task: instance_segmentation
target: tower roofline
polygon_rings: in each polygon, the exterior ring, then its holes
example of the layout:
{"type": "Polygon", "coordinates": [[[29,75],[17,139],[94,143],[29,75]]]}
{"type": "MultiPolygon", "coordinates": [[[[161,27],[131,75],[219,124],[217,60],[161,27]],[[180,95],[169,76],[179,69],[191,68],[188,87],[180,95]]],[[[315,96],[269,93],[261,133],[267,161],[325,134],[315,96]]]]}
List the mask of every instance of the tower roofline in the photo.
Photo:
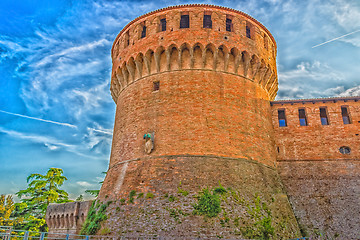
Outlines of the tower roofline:
{"type": "Polygon", "coordinates": [[[309,103],[322,102],[326,102],[349,101],[358,101],[360,100],[360,96],[352,96],[350,97],[335,97],[323,98],[305,99],[296,99],[286,100],[282,100],[270,101],[271,105],[278,104],[284,104],[303,103],[309,103]]]}
{"type": "MultiPolygon", "coordinates": [[[[181,5],[178,5],[170,6],[152,11],[142,15],[136,18],[127,24],[120,32],[116,37],[114,41],[115,43],[124,31],[125,32],[134,22],[135,22],[141,19],[160,12],[169,10],[182,8],[197,7],[208,7],[217,9],[222,10],[233,12],[237,14],[239,14],[247,18],[248,18],[257,24],[265,30],[265,31],[269,36],[273,42],[274,44],[275,50],[277,50],[277,46],[276,42],[274,38],[268,29],[261,23],[257,20],[251,16],[241,11],[237,10],[227,7],[220,6],[209,4],[185,4],[181,5]]],[[[111,54],[113,51],[114,45],[113,45],[111,50],[111,54]]]]}

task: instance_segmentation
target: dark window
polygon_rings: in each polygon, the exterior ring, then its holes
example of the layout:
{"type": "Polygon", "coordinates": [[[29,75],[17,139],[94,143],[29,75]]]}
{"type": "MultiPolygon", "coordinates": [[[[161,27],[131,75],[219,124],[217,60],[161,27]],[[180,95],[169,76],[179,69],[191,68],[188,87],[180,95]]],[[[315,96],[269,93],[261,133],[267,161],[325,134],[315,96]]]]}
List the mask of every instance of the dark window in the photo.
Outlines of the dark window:
{"type": "Polygon", "coordinates": [[[247,38],[251,38],[251,30],[250,26],[246,25],[246,36],[247,38]]]}
{"type": "Polygon", "coordinates": [[[320,107],[320,114],[321,124],[324,125],[329,125],[328,116],[327,117],[327,112],[326,108],[322,107],[320,107]]]}
{"type": "Polygon", "coordinates": [[[351,120],[349,114],[348,108],[346,106],[342,106],[341,109],[342,117],[344,125],[345,124],[351,124],[351,120]]]}
{"type": "Polygon", "coordinates": [[[203,28],[212,28],[212,24],[211,15],[204,15],[203,24],[203,28]]]}
{"type": "Polygon", "coordinates": [[[144,38],[146,35],[146,26],[144,26],[142,27],[141,38],[144,38]]]}
{"type": "Polygon", "coordinates": [[[285,110],[280,110],[279,108],[278,113],[279,128],[280,127],[286,127],[287,125],[285,115],[285,110]]]}
{"type": "Polygon", "coordinates": [[[226,20],[226,31],[227,31],[231,32],[232,30],[232,19],[228,18],[226,20]]]}
{"type": "Polygon", "coordinates": [[[264,39],[264,48],[267,49],[268,49],[268,40],[265,34],[264,39]]]}
{"type": "Polygon", "coordinates": [[[160,87],[160,82],[159,81],[155,81],[154,83],[153,81],[153,91],[158,91],[160,87]]]}
{"type": "Polygon", "coordinates": [[[306,116],[305,109],[301,109],[297,110],[299,111],[299,116],[300,126],[307,126],[308,124],[307,125],[307,120],[306,116]]]}
{"type": "Polygon", "coordinates": [[[339,148],[340,153],[345,154],[350,154],[351,153],[351,149],[350,148],[346,146],[343,146],[339,148]]]}
{"type": "Polygon", "coordinates": [[[125,35],[125,47],[129,46],[130,41],[129,38],[129,32],[126,32],[125,35]]]}
{"type": "Polygon", "coordinates": [[[189,28],[189,15],[181,15],[180,26],[180,28],[189,28]]]}
{"type": "Polygon", "coordinates": [[[162,31],[166,31],[166,18],[164,18],[160,20],[160,30],[162,31]]]}

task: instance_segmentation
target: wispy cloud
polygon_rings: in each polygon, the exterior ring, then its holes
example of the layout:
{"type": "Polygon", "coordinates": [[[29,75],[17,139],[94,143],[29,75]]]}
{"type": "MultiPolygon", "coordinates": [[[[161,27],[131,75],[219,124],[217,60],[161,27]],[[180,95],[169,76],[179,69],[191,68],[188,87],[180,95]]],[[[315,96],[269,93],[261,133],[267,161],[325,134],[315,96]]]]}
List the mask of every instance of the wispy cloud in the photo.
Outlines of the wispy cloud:
{"type": "MultiPolygon", "coordinates": [[[[45,145],[46,146],[59,146],[69,148],[75,148],[75,146],[74,145],[66,144],[52,137],[38,135],[32,134],[26,134],[16,131],[12,130],[8,130],[4,128],[0,127],[0,132],[4,133],[16,138],[27,140],[29,140],[36,143],[41,143],[45,145]]],[[[52,150],[54,149],[49,148],[52,150]]]]}
{"type": "Polygon", "coordinates": [[[33,117],[20,114],[8,112],[6,111],[0,110],[0,112],[11,115],[20,117],[34,120],[39,121],[45,122],[58,125],[74,128],[78,128],[76,126],[68,123],[60,122],[49,120],[33,117]]]}
{"type": "Polygon", "coordinates": [[[113,135],[113,133],[109,131],[100,130],[92,128],[88,128],[89,130],[97,132],[102,133],[109,135],[113,135]]]}

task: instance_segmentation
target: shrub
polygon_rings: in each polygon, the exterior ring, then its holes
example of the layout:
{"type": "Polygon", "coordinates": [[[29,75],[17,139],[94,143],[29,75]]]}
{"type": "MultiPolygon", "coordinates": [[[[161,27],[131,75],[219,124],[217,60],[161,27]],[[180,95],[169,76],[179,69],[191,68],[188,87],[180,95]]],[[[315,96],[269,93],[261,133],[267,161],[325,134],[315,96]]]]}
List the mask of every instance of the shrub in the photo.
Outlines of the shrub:
{"type": "Polygon", "coordinates": [[[132,190],[129,194],[129,203],[134,203],[134,196],[136,195],[136,191],[134,190],[132,190]]]}
{"type": "Polygon", "coordinates": [[[221,202],[219,197],[217,194],[213,193],[207,188],[204,188],[197,197],[198,201],[198,203],[194,205],[193,204],[194,210],[195,209],[193,213],[196,215],[203,215],[207,217],[215,217],[221,212],[221,208],[220,204],[221,202]]]}
{"type": "Polygon", "coordinates": [[[106,210],[106,209],[111,202],[109,204],[109,202],[105,204],[101,204],[100,201],[95,205],[96,201],[91,205],[87,217],[81,230],[80,234],[85,235],[93,235],[97,233],[101,226],[101,222],[107,219],[106,210]]]}
{"type": "Polygon", "coordinates": [[[149,192],[146,194],[146,198],[148,199],[151,198],[154,198],[154,194],[149,192]]]}

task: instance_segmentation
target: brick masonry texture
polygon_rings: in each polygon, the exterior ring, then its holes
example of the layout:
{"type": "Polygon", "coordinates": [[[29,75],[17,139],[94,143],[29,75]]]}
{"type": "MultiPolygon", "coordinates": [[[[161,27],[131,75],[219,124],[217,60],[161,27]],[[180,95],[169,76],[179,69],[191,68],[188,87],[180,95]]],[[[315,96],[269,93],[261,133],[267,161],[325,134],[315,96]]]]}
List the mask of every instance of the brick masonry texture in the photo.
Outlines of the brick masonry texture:
{"type": "Polygon", "coordinates": [[[340,239],[360,239],[360,138],[359,134],[360,120],[360,97],[342,98],[276,101],[272,102],[272,112],[276,146],[280,149],[277,157],[278,171],[282,179],[296,215],[303,229],[311,233],[318,231],[323,232],[329,238],[339,235],[340,239]],[[329,125],[321,125],[319,107],[326,107],[329,125]],[[278,116],[278,109],[284,110],[287,123],[287,127],[279,127],[278,116]],[[308,126],[300,126],[298,109],[305,109],[308,126]],[[341,112],[341,107],[348,107],[351,124],[344,124],[341,112]],[[350,154],[343,154],[338,150],[343,146],[348,146],[351,150],[350,154]]]}
{"type": "Polygon", "coordinates": [[[278,161],[285,160],[322,160],[351,159],[360,159],[360,150],[359,146],[360,136],[360,97],[356,98],[345,98],[322,100],[316,100],[304,102],[300,100],[293,102],[273,102],[272,107],[272,115],[275,134],[275,141],[278,148],[279,146],[279,152],[277,157],[278,161]],[[328,113],[329,125],[321,125],[319,107],[325,107],[328,113]],[[284,109],[287,122],[287,127],[279,127],[278,118],[278,109],[284,109]],[[343,106],[347,107],[350,115],[351,124],[344,124],[342,119],[341,108],[343,106]],[[298,109],[305,109],[308,123],[308,126],[300,126],[298,109]],[[350,154],[340,154],[339,148],[343,146],[348,146],[351,150],[350,154]]]}
{"type": "Polygon", "coordinates": [[[79,233],[84,222],[87,216],[92,203],[92,201],[86,201],[82,202],[72,202],[60,204],[50,204],[47,209],[45,218],[51,237],[58,237],[53,233],[68,234],[72,234],[79,233]]]}
{"type": "Polygon", "coordinates": [[[295,214],[299,220],[300,226],[309,233],[320,232],[324,233],[324,239],[330,239],[337,235],[341,239],[360,239],[360,160],[345,160],[339,159],[335,161],[283,161],[279,162],[278,169],[286,189],[295,214]]]}
{"type": "MultiPolygon", "coordinates": [[[[268,204],[272,211],[272,217],[276,231],[275,239],[289,238],[295,236],[300,236],[298,226],[276,170],[254,161],[244,159],[200,156],[170,156],[168,157],[155,157],[140,161],[129,162],[127,170],[128,177],[124,183],[120,195],[126,202],[118,201],[109,208],[108,213],[112,216],[103,226],[110,229],[112,233],[118,236],[136,237],[154,235],[165,237],[169,239],[176,238],[180,239],[201,238],[215,238],[219,236],[229,239],[239,238],[239,227],[250,222],[247,218],[246,207],[236,202],[230,196],[222,201],[222,211],[219,217],[204,221],[203,216],[195,216],[191,213],[195,210],[192,206],[196,201],[195,195],[204,187],[214,187],[219,186],[219,180],[223,186],[230,187],[233,191],[240,193],[239,197],[249,201],[257,194],[268,204]],[[128,203],[130,190],[136,190],[134,203],[128,203]],[[189,192],[189,196],[184,196],[178,192],[178,187],[189,192]],[[228,224],[222,227],[220,219],[230,218],[228,224]],[[170,212],[176,211],[181,212],[178,221],[170,212]],[[148,192],[154,193],[154,198],[149,199],[145,197],[148,192]],[[235,226],[236,218],[241,218],[240,226],[235,226]],[[168,200],[171,195],[176,197],[174,201],[168,200]],[[140,193],[145,194],[140,198],[136,197],[140,193]]],[[[117,172],[121,172],[120,168],[117,172]]],[[[110,195],[109,199],[113,199],[110,195]]]]}
{"type": "MultiPolygon", "coordinates": [[[[162,215],[150,220],[143,212],[165,212],[161,196],[168,194],[177,194],[179,184],[193,195],[185,201],[188,205],[178,204],[178,210],[189,212],[193,202],[195,194],[205,187],[214,187],[220,184],[237,192],[245,199],[251,199],[259,193],[265,201],[271,202],[276,224],[289,226],[289,229],[276,228],[276,237],[300,236],[299,229],[283,188],[275,169],[276,162],[275,143],[273,136],[270,102],[277,93],[276,52],[275,42],[268,30],[250,16],[233,10],[205,5],[190,5],[161,10],[141,17],[130,23],[116,38],[112,51],[113,67],[111,85],[112,96],[117,105],[111,155],[109,168],[99,196],[101,201],[127,199],[130,192],[151,193],[155,196],[148,204],[137,204],[129,206],[117,205],[124,211],[116,211],[115,205],[109,212],[112,216],[105,224],[112,232],[125,233],[139,230],[138,226],[143,226],[141,233],[169,236],[178,236],[182,232],[194,237],[223,235],[230,238],[237,236],[234,227],[225,231],[219,226],[220,218],[213,219],[213,224],[206,224],[203,218],[190,217],[175,226],[162,215]],[[142,136],[147,133],[154,135],[154,148],[150,155],[145,153],[145,141],[142,136]],[[179,29],[180,16],[184,13],[190,15],[190,27],[186,29],[179,29]],[[212,29],[203,29],[203,19],[204,11],[211,12],[212,29]],[[166,17],[167,29],[164,33],[159,30],[160,19],[166,17]],[[232,18],[232,32],[226,31],[226,18],[232,18]],[[143,26],[146,26],[146,37],[140,37],[143,26]],[[248,26],[250,36],[246,36],[246,26],[248,26]],[[158,84],[159,89],[154,89],[154,83],[158,84]]],[[[231,217],[246,216],[246,206],[238,206],[231,217]]],[[[226,200],[223,207],[235,205],[231,200],[226,200]]]]}

